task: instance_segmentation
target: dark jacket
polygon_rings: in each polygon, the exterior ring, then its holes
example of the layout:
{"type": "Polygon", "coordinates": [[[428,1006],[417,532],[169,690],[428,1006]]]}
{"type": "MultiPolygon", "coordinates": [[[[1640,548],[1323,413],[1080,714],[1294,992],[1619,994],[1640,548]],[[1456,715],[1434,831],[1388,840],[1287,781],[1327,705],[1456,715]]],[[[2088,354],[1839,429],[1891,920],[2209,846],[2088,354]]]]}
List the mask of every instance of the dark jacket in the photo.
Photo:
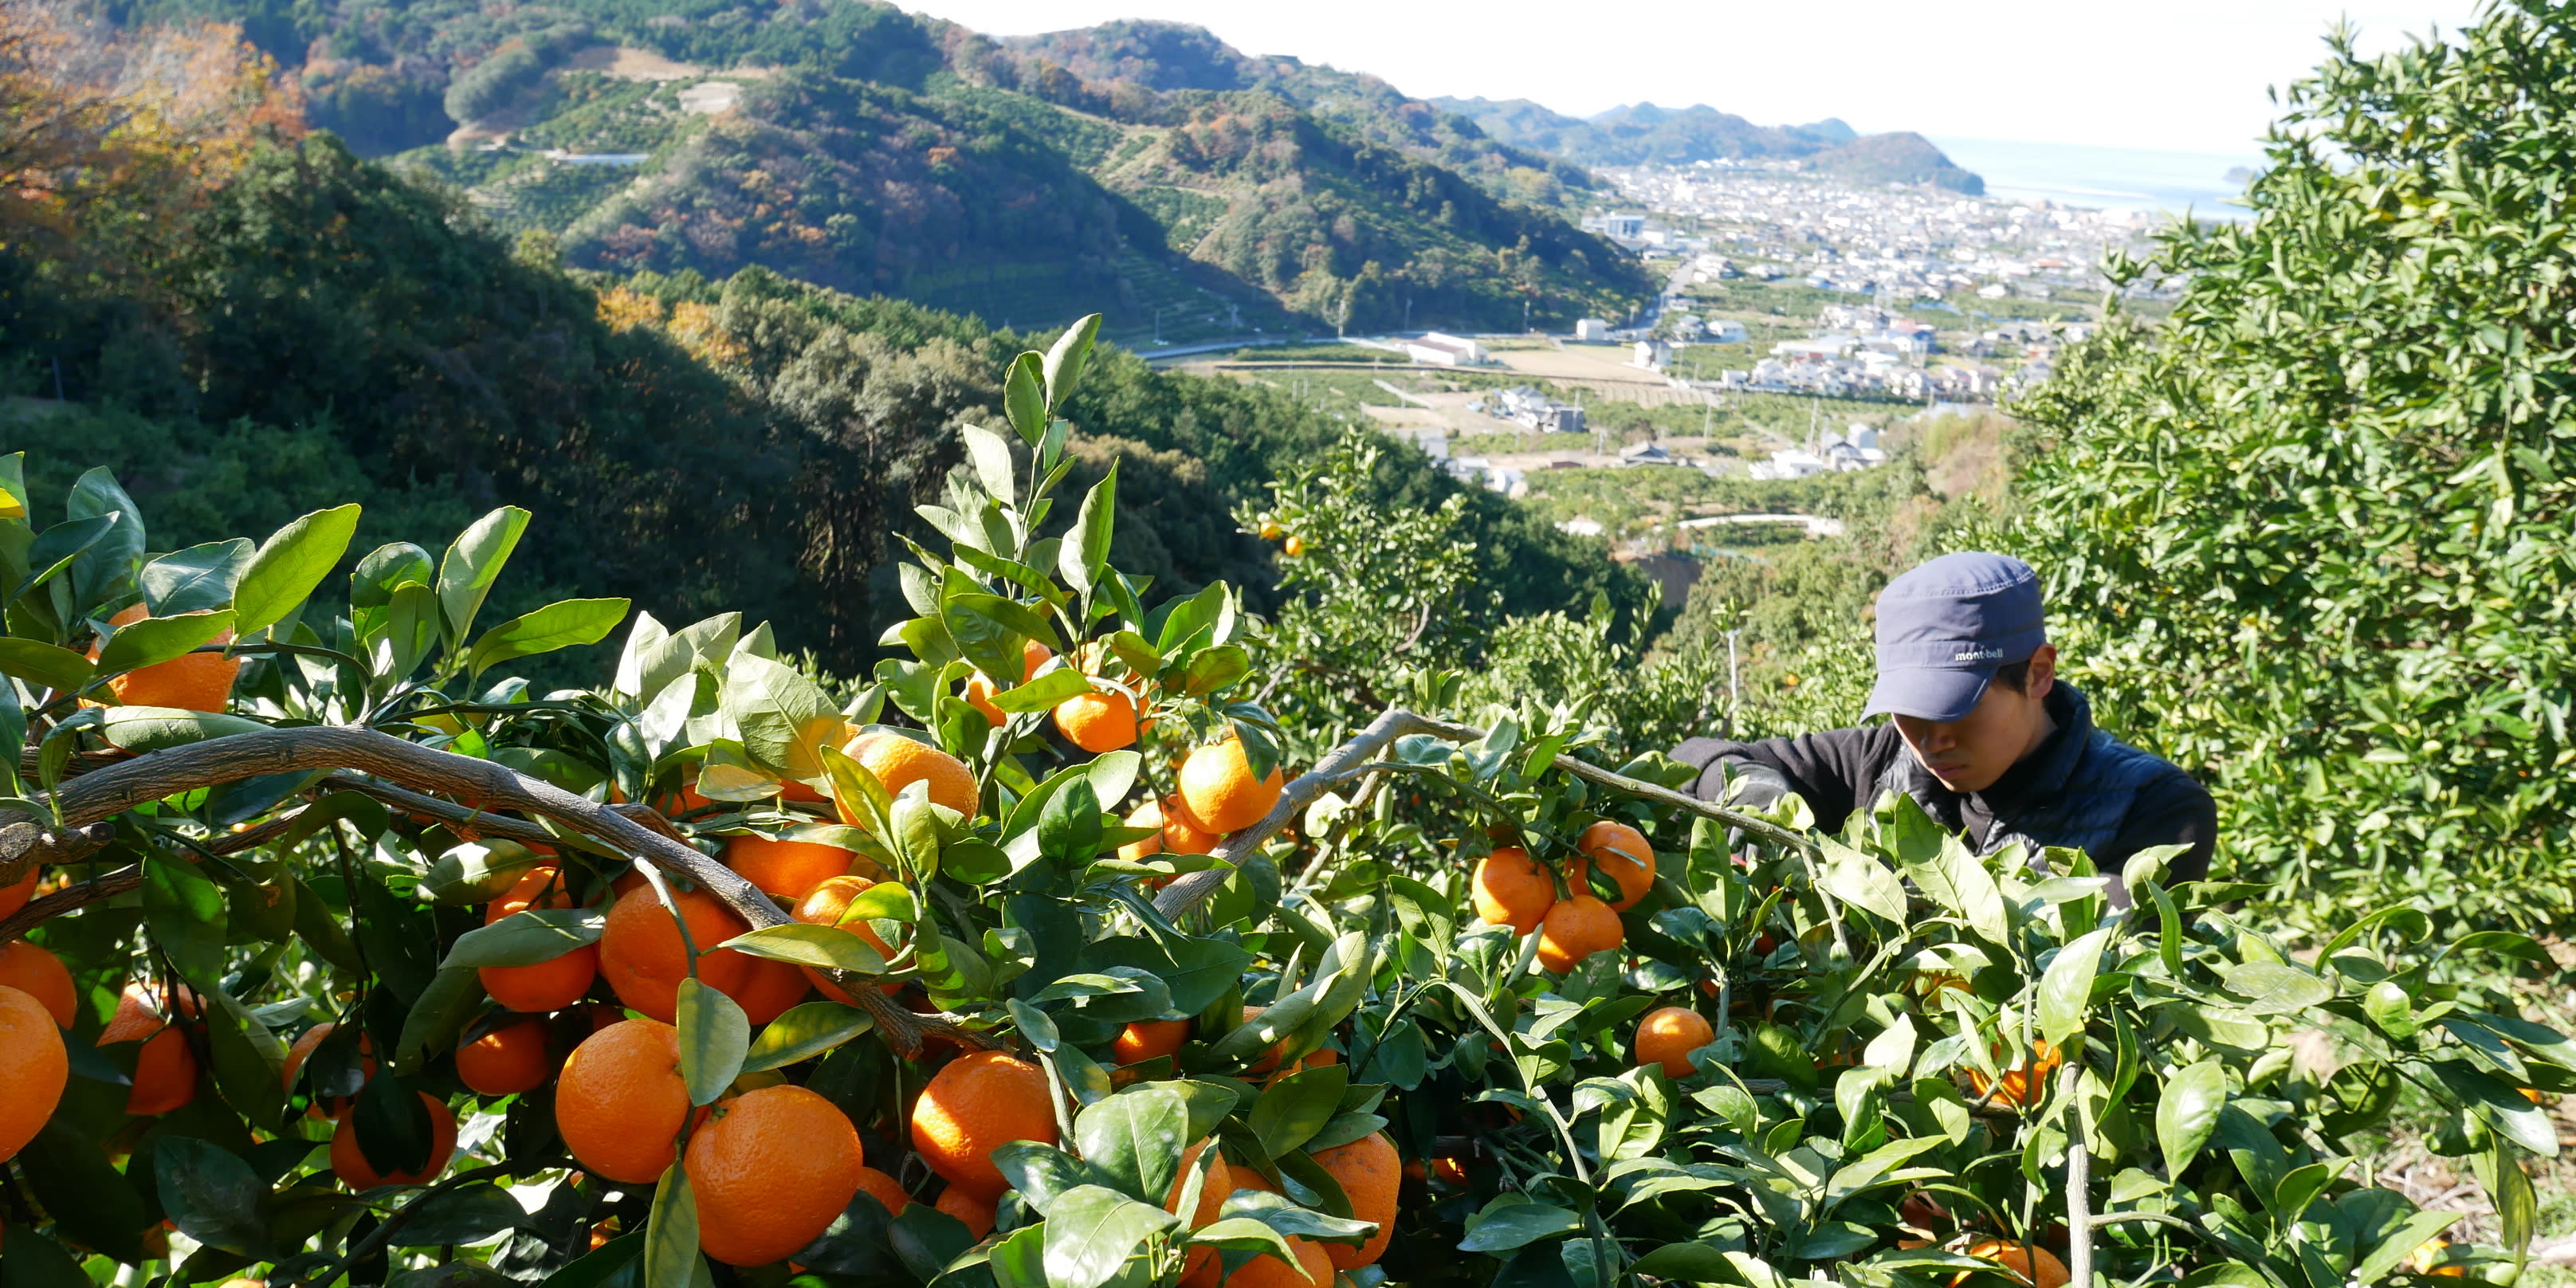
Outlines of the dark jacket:
{"type": "Polygon", "coordinates": [[[2058,728],[2042,744],[1980,793],[1952,793],[1918,763],[1892,721],[1751,743],[1692,738],[1674,751],[1674,758],[1703,771],[1691,789],[1702,799],[1724,800],[1729,775],[1746,780],[1738,798],[1763,805],[1792,790],[1805,799],[1822,829],[1839,830],[1854,809],[1871,807],[1887,791],[1909,794],[1943,827],[1963,832],[1980,853],[1990,853],[2015,840],[2084,850],[2102,873],[2116,875],[2138,850],[2177,843],[2192,847],[2167,863],[2166,883],[2205,878],[2216,839],[2216,811],[2210,794],[2179,767],[2120,742],[2093,725],[2088,701],[2061,678],[2044,701],[2058,728]]]}

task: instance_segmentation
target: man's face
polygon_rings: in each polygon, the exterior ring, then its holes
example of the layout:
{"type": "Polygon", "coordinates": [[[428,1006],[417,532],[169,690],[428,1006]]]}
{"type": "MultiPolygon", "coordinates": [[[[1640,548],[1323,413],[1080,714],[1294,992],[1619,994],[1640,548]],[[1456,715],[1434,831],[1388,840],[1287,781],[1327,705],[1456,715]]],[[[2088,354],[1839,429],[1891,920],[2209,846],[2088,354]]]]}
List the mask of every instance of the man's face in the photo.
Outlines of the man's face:
{"type": "Polygon", "coordinates": [[[1957,721],[1939,722],[1902,715],[1892,717],[1906,743],[1922,765],[1954,793],[1980,792],[1995,783],[2012,765],[2040,745],[2055,726],[2045,711],[2044,700],[2052,685],[2056,649],[2043,644],[2031,660],[2025,692],[2016,692],[2001,682],[1989,683],[1973,711],[1957,721]]]}

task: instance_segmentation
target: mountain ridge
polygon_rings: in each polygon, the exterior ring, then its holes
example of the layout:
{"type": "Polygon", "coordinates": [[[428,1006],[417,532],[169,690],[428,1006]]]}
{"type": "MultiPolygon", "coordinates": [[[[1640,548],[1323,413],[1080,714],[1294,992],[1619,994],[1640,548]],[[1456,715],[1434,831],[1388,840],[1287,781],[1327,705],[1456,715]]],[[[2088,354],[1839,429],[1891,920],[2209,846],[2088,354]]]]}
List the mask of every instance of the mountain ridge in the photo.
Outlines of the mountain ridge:
{"type": "Polygon", "coordinates": [[[1647,102],[1623,105],[1584,118],[1560,113],[1529,99],[1495,100],[1480,98],[1432,98],[1431,104],[1471,121],[1496,141],[1588,166],[1676,165],[1711,160],[1777,159],[1802,161],[1823,172],[1863,182],[1926,183],[1975,196],[1983,193],[1983,178],[1957,165],[1921,134],[1905,131],[1863,135],[1836,117],[1807,125],[1763,126],[1703,104],[1672,110],[1647,102]]]}

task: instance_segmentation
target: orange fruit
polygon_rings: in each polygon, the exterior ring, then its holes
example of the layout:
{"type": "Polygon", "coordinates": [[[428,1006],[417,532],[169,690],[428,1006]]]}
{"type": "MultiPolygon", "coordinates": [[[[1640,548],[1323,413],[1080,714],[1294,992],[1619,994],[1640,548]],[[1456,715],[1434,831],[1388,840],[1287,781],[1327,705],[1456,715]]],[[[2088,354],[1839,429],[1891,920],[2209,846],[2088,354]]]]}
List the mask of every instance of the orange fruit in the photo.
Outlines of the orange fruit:
{"type": "MultiPolygon", "coordinates": [[[[155,997],[141,981],[129,981],[122,991],[116,1011],[94,1044],[102,1047],[125,1041],[141,1041],[160,1031],[167,1023],[163,999],[155,997]]],[[[194,994],[183,985],[175,985],[167,996],[176,1003],[175,1009],[191,1019],[201,1015],[201,1006],[194,994]]]]}
{"type": "MultiPolygon", "coordinates": [[[[2048,1078],[2063,1062],[2058,1048],[2043,1039],[2034,1039],[2034,1059],[2019,1062],[2002,1072],[2000,1093],[1994,1099],[2026,1107],[2036,1105],[2045,1098],[2048,1078]]],[[[1984,1099],[1993,1083],[1981,1071],[1969,1066],[1966,1072],[1975,1096],[1984,1099]]]]}
{"type": "Polygon", "coordinates": [[[767,959],[746,957],[743,977],[736,987],[725,990],[743,1010],[752,1025],[765,1025],[804,1000],[812,990],[811,984],[799,966],[767,959]]]}
{"type": "MultiPolygon", "coordinates": [[[[109,681],[108,687],[119,705],[167,707],[217,713],[225,712],[241,661],[218,653],[191,653],[128,672],[109,681]]],[[[122,627],[149,617],[148,609],[138,602],[110,618],[111,626],[122,627]]],[[[229,644],[234,640],[232,631],[221,631],[212,643],[229,644]]],[[[93,643],[89,655],[93,661],[98,657],[101,645],[93,643]]]]}
{"type": "Polygon", "coordinates": [[[1364,1245],[1330,1244],[1321,1248],[1335,1270],[1349,1270],[1375,1264],[1386,1250],[1393,1231],[1402,1176],[1402,1161],[1388,1136],[1376,1132],[1358,1141],[1312,1153],[1313,1161],[1334,1177],[1350,1200],[1354,1219],[1376,1223],[1379,1229],[1364,1245]]]}
{"type": "Polygon", "coordinates": [[[1640,1019],[1634,1038],[1633,1049],[1636,1066],[1660,1064],[1669,1077],[1687,1077],[1695,1072],[1688,1054],[1713,1040],[1715,1032],[1708,1020],[1688,1008],[1669,1006],[1651,1012],[1640,1019]]]}
{"type": "Polygon", "coordinates": [[[1302,535],[1287,535],[1282,544],[1283,553],[1290,557],[1302,557],[1307,549],[1307,543],[1302,535]]]}
{"type": "Polygon", "coordinates": [[[1446,1184],[1464,1186],[1467,1182],[1467,1173],[1462,1160],[1452,1156],[1439,1156],[1431,1161],[1431,1176],[1446,1184]]]}
{"type": "Polygon", "coordinates": [[[1113,1055],[1119,1065],[1135,1064],[1147,1060],[1176,1055],[1188,1035],[1189,1022],[1185,1020],[1169,1021],[1143,1021],[1130,1023],[1124,1026],[1112,1043],[1113,1055]]]}
{"type": "Polygon", "coordinates": [[[851,851],[821,843],[774,839],[748,834],[727,837],[725,864],[769,896],[788,903],[798,900],[828,879],[848,873],[854,856],[851,851]]]}
{"type": "MultiPolygon", "coordinates": [[[[851,902],[859,894],[879,884],[862,876],[835,876],[814,888],[797,903],[792,914],[795,921],[809,924],[841,925],[851,902]]],[[[818,968],[799,967],[808,981],[828,998],[855,1006],[855,1000],[837,986],[818,968]]],[[[895,953],[863,918],[853,918],[843,927],[860,937],[878,951],[881,957],[891,960],[895,953]]],[[[901,991],[900,981],[878,985],[880,992],[891,994],[901,991]]]]}
{"type": "MultiPolygon", "coordinates": [[[[1224,1201],[1233,1194],[1249,1190],[1272,1193],[1278,1192],[1260,1173],[1248,1167],[1230,1167],[1221,1159],[1211,1169],[1208,1186],[1213,1191],[1221,1171],[1226,1184],[1211,1204],[1204,1190],[1199,1212],[1212,1215],[1221,1211],[1224,1201]]],[[[1185,1273],[1177,1288],[1216,1288],[1223,1261],[1214,1255],[1214,1249],[1195,1250],[1185,1264],[1185,1273]]]]}
{"type": "Polygon", "coordinates": [[[39,865],[31,865],[18,881],[6,886],[0,886],[0,919],[4,919],[16,913],[32,899],[37,889],[39,880],[39,865]]]}
{"type": "MultiPolygon", "coordinates": [[[[298,1072],[313,1052],[336,1028],[336,1023],[327,1021],[312,1026],[289,1048],[281,1072],[281,1084],[291,1095],[298,1072]]],[[[308,1106],[307,1116],[318,1119],[337,1116],[348,1108],[349,1097],[332,1097],[327,1108],[318,1098],[308,1106]]],[[[363,1076],[373,1078],[377,1064],[372,1058],[372,1043],[362,1032],[358,1040],[363,1076]]]]}
{"type": "Polygon", "coordinates": [[[1577,893],[1588,892],[1586,860],[1599,864],[1620,890],[1620,899],[1610,902],[1613,911],[1624,911],[1636,904],[1650,889],[1655,871],[1654,852],[1641,832],[1626,824],[1602,819],[1590,825],[1578,839],[1577,848],[1584,857],[1569,864],[1568,887],[1577,893]]]}
{"type": "Polygon", "coordinates": [[[857,1171],[857,1190],[868,1194],[882,1205],[890,1215],[899,1215],[911,1202],[910,1196],[893,1177],[873,1167],[861,1166],[857,1171]]]}
{"type": "Polygon", "coordinates": [[[426,1093],[418,1093],[430,1117],[432,1132],[431,1151],[421,1170],[414,1172],[379,1173],[366,1158],[357,1140],[354,1112],[342,1115],[332,1135],[329,1152],[332,1170],[352,1191],[363,1191],[386,1185],[414,1186],[429,1183],[443,1172],[453,1153],[456,1139],[456,1121],[445,1103],[426,1093]]]}
{"type": "MultiPolygon", "coordinates": [[[[891,795],[898,795],[913,782],[928,782],[928,800],[973,818],[978,810],[979,788],[970,769],[960,760],[935,747],[894,732],[880,731],[860,735],[845,746],[844,752],[875,775],[891,795]]],[[[857,825],[860,818],[846,803],[839,808],[842,821],[857,825]]]]}
{"type": "Polygon", "coordinates": [[[828,1098],[800,1086],[778,1085],[753,1090],[719,1103],[709,1121],[691,1137],[684,1165],[697,1207],[700,1248],[710,1259],[736,1266],[768,1265],[810,1244],[843,1210],[860,1187],[864,1165],[861,1142],[847,1117],[828,1098]]]}
{"type": "Polygon", "coordinates": [[[916,1100],[911,1115],[911,1133],[915,1148],[929,1168],[950,1182],[984,1196],[997,1195],[1007,1184],[990,1157],[995,1148],[1010,1141],[1027,1140],[1050,1144],[1057,1142],[1057,1124],[1044,1073],[1035,1065],[996,1051],[975,1051],[956,1057],[934,1075],[916,1100]]]}
{"type": "Polygon", "coordinates": [[[194,1100],[200,1065],[183,1029],[167,1025],[145,1040],[139,1052],[125,1111],[133,1116],[155,1116],[179,1109],[194,1100]]]}
{"type": "Polygon", "coordinates": [[[1133,700],[1124,692],[1115,690],[1096,691],[1066,698],[1053,709],[1053,720],[1060,734],[1075,745],[1094,754],[1131,746],[1138,738],[1138,714],[1133,700]]]}
{"type": "Polygon", "coordinates": [[[1542,920],[1537,947],[1537,961],[1549,972],[1564,973],[1594,953],[1619,948],[1624,942],[1624,930],[1616,914],[1607,904],[1588,894],[1577,894],[1552,906],[1542,920]]]}
{"type": "MultiPolygon", "coordinates": [[[[1334,1264],[1322,1245],[1304,1238],[1289,1236],[1286,1241],[1298,1263],[1293,1267],[1282,1262],[1272,1253],[1260,1253],[1223,1280],[1220,1288],[1331,1288],[1335,1281],[1334,1264]]],[[[1299,539],[1291,537],[1288,544],[1293,548],[1299,539]]]]}
{"type": "MultiPolygon", "coordinates": [[[[1186,1229],[1197,1230],[1219,1219],[1224,1202],[1235,1191],[1231,1171],[1221,1154],[1211,1164],[1202,1185],[1197,1203],[1191,1213],[1183,1214],[1179,1207],[1187,1182],[1211,1142],[1202,1141],[1185,1149],[1165,1204],[1166,1210],[1183,1217],[1186,1229]]],[[[1181,1283],[1188,1284],[1214,1257],[1215,1249],[1202,1246],[1190,1250],[1186,1257],[1181,1283]]]]}
{"type": "Polygon", "coordinates": [[[42,1002],[23,990],[0,984],[0,1164],[12,1158],[48,1122],[67,1084],[69,1065],[61,1030],[42,1002]]]}
{"type": "Polygon", "coordinates": [[[691,1114],[690,1098],[680,1072],[676,1029],[661,1021],[631,1018],[606,1026],[582,1041],[566,1061],[556,1086],[555,1114],[562,1143],[586,1171],[626,1184],[650,1184],[659,1178],[675,1158],[675,1141],[691,1114]]]}
{"type": "Polygon", "coordinates": [[[1012,687],[1033,677],[1053,655],[1051,650],[1034,640],[1023,640],[1023,676],[1006,686],[979,671],[967,679],[963,695],[968,704],[983,714],[991,725],[998,726],[1008,723],[1009,716],[990,700],[1001,688],[1012,687]]]}
{"type": "Polygon", "coordinates": [[[688,940],[649,885],[621,897],[611,910],[598,943],[599,970],[625,1007],[669,1024],[675,1018],[678,984],[689,975],[688,950],[692,944],[698,949],[697,974],[701,982],[740,1000],[756,959],[713,946],[747,931],[747,924],[705,890],[674,891],[674,903],[687,924],[688,940]]]}
{"type": "Polygon", "coordinates": [[[77,1018],[77,989],[69,972],[59,959],[43,948],[22,939],[0,945],[0,986],[16,988],[39,1001],[60,1027],[70,1028],[77,1018]]]}
{"type": "Polygon", "coordinates": [[[497,1097],[533,1090],[552,1076],[554,1066],[548,1052],[548,1027],[545,1022],[531,1019],[508,1023],[459,1048],[454,1061],[460,1081],[480,1095],[497,1097]]]}
{"type": "Polygon", "coordinates": [[[1191,819],[1205,831],[1224,836],[1259,821],[1275,806],[1285,785],[1281,770],[1275,765],[1267,777],[1257,781],[1252,777],[1247,756],[1239,738],[1231,738],[1194,748],[1183,762],[1179,775],[1179,795],[1191,819]]]}
{"type": "Polygon", "coordinates": [[[1280,540],[1286,535],[1284,527],[1275,520],[1264,520],[1259,524],[1258,533],[1261,540],[1268,542],[1275,542],[1280,540]]]}
{"type": "MultiPolygon", "coordinates": [[[[1983,1238],[1970,1243],[1964,1255],[1995,1262],[2015,1277],[2037,1288],[2062,1288],[2069,1283],[2070,1273],[2061,1261],[2046,1249],[1993,1238],[1983,1238]]],[[[1954,1285],[1964,1282],[1970,1272],[1964,1272],[1951,1278],[1954,1285]]]]}
{"type": "Polygon", "coordinates": [[[997,1198],[979,1195],[966,1187],[952,1184],[940,1194],[934,1205],[934,1209],[961,1221],[969,1230],[971,1235],[979,1241],[990,1235],[997,1220],[997,1198]]]}
{"type": "Polygon", "coordinates": [[[1501,846],[1478,862],[1471,880],[1471,897],[1479,916],[1489,924],[1510,926],[1516,936],[1525,936],[1537,929],[1556,898],[1555,879],[1520,846],[1501,846]]]}
{"type": "MultiPolygon", "coordinates": [[[[523,966],[478,968],[478,978],[489,995],[506,1009],[527,1013],[551,1012],[570,1006],[586,994],[599,971],[598,945],[583,944],[552,959],[523,966]]],[[[556,865],[540,863],[527,870],[510,890],[486,906],[486,926],[530,908],[557,909],[572,906],[568,885],[556,865]]]]}

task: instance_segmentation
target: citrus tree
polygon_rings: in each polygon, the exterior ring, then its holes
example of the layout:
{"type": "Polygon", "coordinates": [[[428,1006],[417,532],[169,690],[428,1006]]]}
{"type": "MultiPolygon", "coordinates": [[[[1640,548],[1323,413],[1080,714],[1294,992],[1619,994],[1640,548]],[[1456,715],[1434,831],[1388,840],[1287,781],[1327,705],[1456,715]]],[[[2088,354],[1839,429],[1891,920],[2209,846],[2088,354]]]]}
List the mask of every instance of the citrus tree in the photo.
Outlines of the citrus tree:
{"type": "Polygon", "coordinates": [[[1676,795],[1683,770],[1651,754],[1606,769],[1588,704],[1530,692],[1465,713],[1456,671],[1385,669],[1385,709],[1348,737],[1282,723],[1251,697],[1271,646],[1224,585],[1169,598],[1109,564],[1117,471],[1070,503],[1064,400],[1089,357],[1090,321],[1007,368],[1004,427],[964,431],[965,466],[925,517],[947,545],[913,548],[888,659],[856,686],[805,674],[731,615],[672,629],[616,600],[567,600],[488,626],[479,611],[530,518],[497,510],[438,552],[398,542],[349,561],[355,507],[316,512],[269,536],[154,553],[133,501],[93,470],[38,527],[14,456],[0,465],[0,725],[22,753],[0,771],[0,1280],[308,1283],[947,1284],[1001,1288],[1317,1288],[1439,1281],[1602,1288],[1625,1282],[2340,1283],[2517,1270],[2535,1205],[2519,1160],[2558,1148],[2537,1098],[2576,1087],[2576,1049],[2456,968],[2463,959],[2546,960],[2529,939],[2492,932],[2433,947],[2414,913],[2384,910],[2302,959],[2217,908],[2241,888],[2158,885],[2155,855],[2107,875],[2073,852],[1977,857],[1901,801],[1819,836],[1790,802],[1764,815],[1676,795]],[[2346,1149],[2405,1096],[2435,1106],[2438,1148],[2476,1161],[2501,1238],[2458,1247],[2346,1149]],[[528,659],[605,640],[626,626],[611,679],[545,692],[510,674],[528,659]]]}

